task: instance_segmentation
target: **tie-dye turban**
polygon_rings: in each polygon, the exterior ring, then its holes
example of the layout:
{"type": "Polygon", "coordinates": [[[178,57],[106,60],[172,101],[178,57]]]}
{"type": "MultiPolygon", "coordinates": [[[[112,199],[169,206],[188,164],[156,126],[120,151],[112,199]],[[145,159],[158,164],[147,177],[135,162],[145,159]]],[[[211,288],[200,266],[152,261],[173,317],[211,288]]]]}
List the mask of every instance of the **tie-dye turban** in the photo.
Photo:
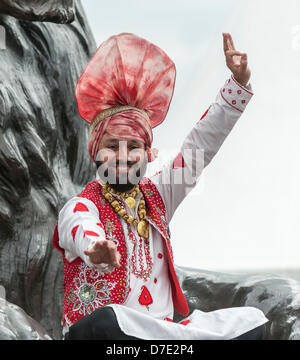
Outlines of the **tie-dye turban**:
{"type": "Polygon", "coordinates": [[[152,161],[156,156],[156,149],[151,149],[153,138],[152,129],[163,122],[167,114],[174,91],[176,72],[174,63],[160,48],[144,39],[129,33],[123,33],[111,37],[100,45],[79,79],[76,88],[76,97],[79,113],[83,119],[90,124],[88,152],[95,163],[100,141],[105,133],[115,136],[133,138],[143,141],[147,145],[148,161],[152,161]]]}

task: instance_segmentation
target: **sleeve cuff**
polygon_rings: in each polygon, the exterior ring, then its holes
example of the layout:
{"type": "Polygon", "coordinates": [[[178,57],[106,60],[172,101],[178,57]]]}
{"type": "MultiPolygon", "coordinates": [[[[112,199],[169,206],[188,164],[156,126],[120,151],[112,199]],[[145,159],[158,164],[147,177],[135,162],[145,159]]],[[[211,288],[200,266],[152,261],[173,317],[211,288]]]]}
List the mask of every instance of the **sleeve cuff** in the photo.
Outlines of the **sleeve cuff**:
{"type": "Polygon", "coordinates": [[[252,88],[250,83],[245,87],[240,84],[236,81],[232,75],[230,79],[227,80],[225,84],[220,91],[221,96],[224,102],[225,102],[234,109],[240,112],[244,112],[247,105],[251,99],[253,95],[252,88]]]}

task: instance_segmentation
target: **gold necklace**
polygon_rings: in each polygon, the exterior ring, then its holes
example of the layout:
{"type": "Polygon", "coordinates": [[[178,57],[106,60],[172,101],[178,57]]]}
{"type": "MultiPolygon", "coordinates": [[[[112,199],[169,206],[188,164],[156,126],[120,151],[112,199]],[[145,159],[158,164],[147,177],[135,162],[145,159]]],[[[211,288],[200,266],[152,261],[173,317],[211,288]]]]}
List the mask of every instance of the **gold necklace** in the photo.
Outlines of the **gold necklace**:
{"type": "Polygon", "coordinates": [[[105,184],[106,186],[106,190],[111,193],[114,193],[127,199],[124,201],[126,202],[128,206],[132,209],[136,206],[136,202],[135,198],[138,192],[139,194],[140,190],[138,185],[135,186],[135,189],[128,193],[124,192],[119,192],[110,187],[109,185],[105,184]]]}
{"type": "Polygon", "coordinates": [[[126,198],[125,202],[127,203],[130,208],[134,208],[136,204],[135,195],[141,191],[138,185],[136,185],[134,190],[130,193],[126,193],[118,192],[113,189],[107,184],[102,184],[102,193],[105,198],[110,204],[117,214],[123,218],[127,223],[132,224],[137,228],[139,235],[147,239],[148,239],[149,235],[149,225],[146,220],[146,215],[145,202],[144,198],[141,199],[138,208],[139,221],[132,216],[127,214],[126,210],[122,207],[118,200],[113,197],[112,193],[119,195],[126,198]]]}

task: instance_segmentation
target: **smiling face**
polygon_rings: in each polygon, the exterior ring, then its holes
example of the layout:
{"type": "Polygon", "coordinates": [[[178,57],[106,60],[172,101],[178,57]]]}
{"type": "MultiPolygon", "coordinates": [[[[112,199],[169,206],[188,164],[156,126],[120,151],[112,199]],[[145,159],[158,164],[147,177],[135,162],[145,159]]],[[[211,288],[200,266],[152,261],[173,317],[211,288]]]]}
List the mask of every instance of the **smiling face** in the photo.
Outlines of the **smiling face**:
{"type": "Polygon", "coordinates": [[[100,178],[106,183],[110,184],[111,187],[118,191],[124,192],[132,189],[140,180],[144,175],[146,171],[148,161],[145,143],[139,140],[126,137],[116,137],[108,134],[104,134],[99,145],[99,149],[96,163],[98,168],[97,170],[100,178]]]}
{"type": "Polygon", "coordinates": [[[22,20],[37,21],[43,21],[59,23],[69,23],[75,20],[75,11],[74,0],[46,0],[42,1],[30,0],[1,0],[0,5],[0,13],[1,13],[13,16],[18,19],[22,20]]]}

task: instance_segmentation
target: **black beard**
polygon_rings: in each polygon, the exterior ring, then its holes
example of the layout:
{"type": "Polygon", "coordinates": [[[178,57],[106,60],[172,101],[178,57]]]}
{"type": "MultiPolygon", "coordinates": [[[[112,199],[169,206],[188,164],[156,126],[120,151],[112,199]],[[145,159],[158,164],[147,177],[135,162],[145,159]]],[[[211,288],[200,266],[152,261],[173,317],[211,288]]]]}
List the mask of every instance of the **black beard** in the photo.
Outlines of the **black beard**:
{"type": "MultiPolygon", "coordinates": [[[[100,178],[104,181],[109,184],[110,187],[119,192],[126,192],[131,190],[135,187],[136,183],[132,183],[129,178],[127,174],[126,178],[126,182],[122,181],[122,183],[120,183],[120,179],[118,178],[113,181],[109,179],[109,171],[107,168],[103,173],[103,178],[101,175],[101,171],[98,172],[100,178]]],[[[145,158],[145,160],[140,167],[136,169],[135,178],[139,179],[138,183],[139,182],[146,172],[147,166],[147,161],[145,158]]],[[[97,170],[103,165],[103,161],[98,161],[96,162],[97,170]]],[[[131,167],[135,165],[136,163],[132,164],[128,163],[128,166],[131,167]]],[[[121,180],[124,180],[123,176],[121,180]]]]}
{"type": "Polygon", "coordinates": [[[129,183],[127,184],[110,184],[109,186],[115,190],[115,191],[120,192],[126,192],[131,190],[136,186],[134,185],[129,183]]]}

